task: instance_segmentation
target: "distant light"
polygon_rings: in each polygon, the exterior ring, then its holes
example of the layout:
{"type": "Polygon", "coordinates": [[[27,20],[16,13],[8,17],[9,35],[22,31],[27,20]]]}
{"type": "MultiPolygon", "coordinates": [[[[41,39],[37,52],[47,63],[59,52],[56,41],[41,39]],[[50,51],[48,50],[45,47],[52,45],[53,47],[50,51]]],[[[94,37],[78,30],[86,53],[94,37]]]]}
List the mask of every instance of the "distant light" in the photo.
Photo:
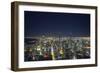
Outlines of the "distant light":
{"type": "Polygon", "coordinates": [[[40,46],[37,46],[37,50],[40,51],[41,50],[40,46]]]}

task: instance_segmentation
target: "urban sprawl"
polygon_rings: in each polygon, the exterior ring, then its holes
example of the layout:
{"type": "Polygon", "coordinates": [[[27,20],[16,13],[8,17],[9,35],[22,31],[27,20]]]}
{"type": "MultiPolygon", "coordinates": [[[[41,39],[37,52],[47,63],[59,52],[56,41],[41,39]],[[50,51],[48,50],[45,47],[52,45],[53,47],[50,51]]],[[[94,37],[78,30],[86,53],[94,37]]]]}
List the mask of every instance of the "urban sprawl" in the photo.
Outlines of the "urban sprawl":
{"type": "Polygon", "coordinates": [[[86,59],[90,58],[90,37],[52,37],[43,36],[39,37],[25,37],[24,52],[24,61],[39,61],[54,60],[68,60],[73,59],[71,60],[76,59],[86,59]]]}

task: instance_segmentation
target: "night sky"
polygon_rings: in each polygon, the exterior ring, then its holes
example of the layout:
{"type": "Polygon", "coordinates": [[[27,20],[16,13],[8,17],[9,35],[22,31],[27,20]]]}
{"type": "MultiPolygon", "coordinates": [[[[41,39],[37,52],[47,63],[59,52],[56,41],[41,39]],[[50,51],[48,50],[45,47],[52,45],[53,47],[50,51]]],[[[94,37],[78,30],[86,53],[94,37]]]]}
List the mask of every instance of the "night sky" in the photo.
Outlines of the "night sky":
{"type": "Polygon", "coordinates": [[[75,36],[77,37],[84,36],[82,37],[86,36],[90,36],[90,14],[83,14],[67,13],[61,13],[45,12],[38,12],[28,11],[24,11],[24,17],[25,15],[24,21],[25,25],[24,27],[25,31],[24,34],[25,32],[25,37],[39,36],[44,35],[49,36],[47,35],[51,36],[54,35],[69,36],[75,36]]]}

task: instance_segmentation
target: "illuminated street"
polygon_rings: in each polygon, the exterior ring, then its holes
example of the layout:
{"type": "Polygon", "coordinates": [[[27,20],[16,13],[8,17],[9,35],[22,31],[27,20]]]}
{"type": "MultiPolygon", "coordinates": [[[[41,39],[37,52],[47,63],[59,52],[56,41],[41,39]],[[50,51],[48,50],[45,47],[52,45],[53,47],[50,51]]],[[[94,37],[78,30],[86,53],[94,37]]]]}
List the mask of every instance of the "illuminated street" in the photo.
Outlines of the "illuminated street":
{"type": "Polygon", "coordinates": [[[89,37],[60,37],[62,38],[56,37],[47,37],[44,36],[40,37],[32,37],[34,38],[30,37],[28,39],[28,37],[24,39],[26,39],[25,44],[25,61],[36,61],[51,60],[63,60],[67,59],[65,60],[72,59],[85,59],[90,58],[90,41],[89,37]]]}

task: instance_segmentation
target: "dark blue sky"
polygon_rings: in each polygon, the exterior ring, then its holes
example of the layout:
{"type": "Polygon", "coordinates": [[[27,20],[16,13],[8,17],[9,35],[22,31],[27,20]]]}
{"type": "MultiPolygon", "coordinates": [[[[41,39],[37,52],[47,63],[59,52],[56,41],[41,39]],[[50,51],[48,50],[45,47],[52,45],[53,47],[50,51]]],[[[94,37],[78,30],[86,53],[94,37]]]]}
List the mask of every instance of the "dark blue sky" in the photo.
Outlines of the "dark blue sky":
{"type": "Polygon", "coordinates": [[[69,36],[90,36],[90,14],[83,14],[67,13],[59,13],[43,12],[37,12],[29,11],[25,11],[24,13],[25,19],[24,17],[25,23],[25,27],[24,25],[25,31],[25,37],[39,36],[44,35],[54,35],[69,36]]]}

